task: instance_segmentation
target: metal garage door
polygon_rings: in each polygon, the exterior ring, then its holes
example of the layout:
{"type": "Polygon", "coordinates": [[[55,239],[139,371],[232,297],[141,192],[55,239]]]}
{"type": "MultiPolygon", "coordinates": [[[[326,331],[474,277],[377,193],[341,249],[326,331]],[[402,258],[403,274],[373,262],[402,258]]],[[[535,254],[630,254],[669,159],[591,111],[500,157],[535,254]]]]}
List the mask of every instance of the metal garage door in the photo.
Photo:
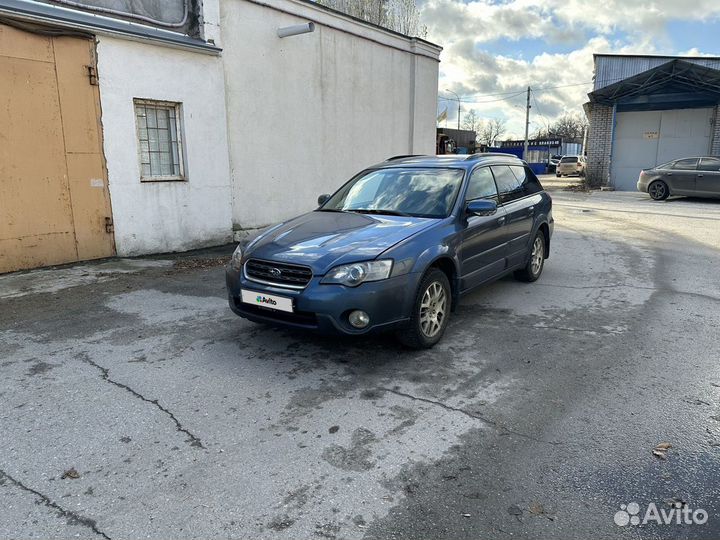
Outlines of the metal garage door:
{"type": "Polygon", "coordinates": [[[110,256],[114,254],[114,243],[111,225],[111,209],[102,150],[98,90],[89,76],[89,69],[95,66],[93,40],[74,37],[52,37],[27,32],[0,24],[0,272],[110,256]]]}
{"type": "Polygon", "coordinates": [[[631,112],[617,113],[611,173],[611,181],[617,190],[635,190],[640,170],[681,157],[703,155],[708,154],[710,147],[713,108],[631,112]]]}

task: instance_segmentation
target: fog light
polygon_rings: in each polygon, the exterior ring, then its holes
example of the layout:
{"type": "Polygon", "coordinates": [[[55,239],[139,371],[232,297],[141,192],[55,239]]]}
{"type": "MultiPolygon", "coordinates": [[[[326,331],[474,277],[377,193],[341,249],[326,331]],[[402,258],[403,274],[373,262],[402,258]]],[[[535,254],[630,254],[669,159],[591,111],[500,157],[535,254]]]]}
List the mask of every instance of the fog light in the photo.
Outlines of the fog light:
{"type": "Polygon", "coordinates": [[[350,324],[354,327],[359,329],[364,328],[369,324],[370,320],[368,314],[363,311],[359,310],[355,310],[350,313],[348,317],[350,324]]]}

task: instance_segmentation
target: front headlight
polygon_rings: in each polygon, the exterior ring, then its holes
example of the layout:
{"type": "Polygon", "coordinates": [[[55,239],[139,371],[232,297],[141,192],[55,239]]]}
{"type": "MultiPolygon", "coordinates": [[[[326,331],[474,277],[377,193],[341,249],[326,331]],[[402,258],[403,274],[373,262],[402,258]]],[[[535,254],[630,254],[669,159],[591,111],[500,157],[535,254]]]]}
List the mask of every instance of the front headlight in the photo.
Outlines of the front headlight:
{"type": "Polygon", "coordinates": [[[233,254],[230,262],[230,266],[236,271],[240,271],[242,267],[242,249],[241,245],[238,245],[233,254]]]}
{"type": "Polygon", "coordinates": [[[330,284],[340,284],[351,287],[359,286],[362,282],[383,280],[389,278],[392,268],[392,259],[362,262],[339,266],[332,269],[322,278],[321,283],[330,284]]]}

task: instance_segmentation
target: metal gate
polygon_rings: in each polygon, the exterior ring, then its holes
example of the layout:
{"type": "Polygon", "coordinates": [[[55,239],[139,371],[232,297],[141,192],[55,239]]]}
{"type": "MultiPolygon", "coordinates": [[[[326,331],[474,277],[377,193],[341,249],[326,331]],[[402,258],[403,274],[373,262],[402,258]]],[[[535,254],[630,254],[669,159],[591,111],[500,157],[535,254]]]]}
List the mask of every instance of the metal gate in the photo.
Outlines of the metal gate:
{"type": "Polygon", "coordinates": [[[640,170],[682,157],[706,155],[710,149],[713,109],[709,108],[684,109],[657,111],[623,112],[617,113],[612,156],[611,181],[617,190],[635,190],[640,170]]]}
{"type": "Polygon", "coordinates": [[[95,70],[94,41],[77,37],[40,35],[0,24],[0,273],[73,261],[107,257],[115,254],[110,200],[101,137],[99,95],[95,70]]]}

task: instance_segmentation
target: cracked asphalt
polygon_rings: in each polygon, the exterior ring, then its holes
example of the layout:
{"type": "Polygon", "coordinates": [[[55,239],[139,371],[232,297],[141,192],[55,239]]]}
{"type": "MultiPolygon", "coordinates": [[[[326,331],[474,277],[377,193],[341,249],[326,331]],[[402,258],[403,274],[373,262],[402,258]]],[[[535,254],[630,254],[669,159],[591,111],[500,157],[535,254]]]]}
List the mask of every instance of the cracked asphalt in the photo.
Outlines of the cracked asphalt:
{"type": "Polygon", "coordinates": [[[431,351],[405,351],[390,336],[347,340],[263,327],[235,317],[226,306],[222,263],[230,253],[228,247],[177,256],[98,262],[0,277],[0,538],[345,538],[349,539],[606,538],[718,538],[720,527],[720,201],[680,199],[657,203],[638,193],[553,191],[556,225],[551,257],[539,282],[529,285],[506,278],[463,299],[442,342],[431,351]],[[674,501],[709,513],[706,524],[615,525],[614,515],[630,502],[670,510],[674,501]],[[666,460],[652,454],[653,447],[669,442],[666,460]]]}

